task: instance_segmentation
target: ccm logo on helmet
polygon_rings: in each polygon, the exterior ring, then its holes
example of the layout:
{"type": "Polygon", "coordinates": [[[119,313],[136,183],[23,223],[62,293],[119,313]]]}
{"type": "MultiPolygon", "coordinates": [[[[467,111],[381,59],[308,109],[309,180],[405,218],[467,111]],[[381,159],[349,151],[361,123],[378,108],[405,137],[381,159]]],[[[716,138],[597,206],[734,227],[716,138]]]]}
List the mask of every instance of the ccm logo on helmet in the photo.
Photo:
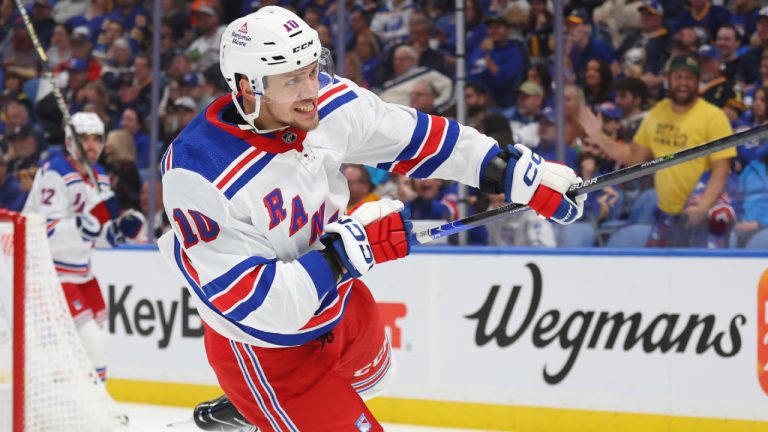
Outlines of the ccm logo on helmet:
{"type": "Polygon", "coordinates": [[[310,40],[310,41],[303,44],[294,48],[293,49],[293,53],[296,53],[309,47],[312,46],[314,41],[310,40]]]}

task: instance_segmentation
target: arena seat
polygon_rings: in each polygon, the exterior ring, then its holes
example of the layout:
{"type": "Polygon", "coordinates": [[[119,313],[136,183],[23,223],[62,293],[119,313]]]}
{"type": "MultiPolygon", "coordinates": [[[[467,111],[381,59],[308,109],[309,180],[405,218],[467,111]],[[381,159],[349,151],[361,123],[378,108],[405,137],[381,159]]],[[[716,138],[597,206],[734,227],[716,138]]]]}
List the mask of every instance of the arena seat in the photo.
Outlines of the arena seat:
{"type": "Polygon", "coordinates": [[[627,248],[640,247],[644,247],[647,238],[651,230],[651,225],[647,224],[636,224],[626,226],[619,229],[611,235],[606,245],[608,247],[623,247],[627,248]]]}

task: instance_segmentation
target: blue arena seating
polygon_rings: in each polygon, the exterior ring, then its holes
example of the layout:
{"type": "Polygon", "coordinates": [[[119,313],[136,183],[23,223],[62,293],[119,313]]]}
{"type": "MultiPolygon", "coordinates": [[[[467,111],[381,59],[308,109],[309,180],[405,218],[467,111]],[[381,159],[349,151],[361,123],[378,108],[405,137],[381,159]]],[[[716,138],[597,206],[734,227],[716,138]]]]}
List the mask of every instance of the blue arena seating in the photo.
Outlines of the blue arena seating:
{"type": "Polygon", "coordinates": [[[763,229],[757,233],[749,239],[745,246],[746,249],[768,249],[768,229],[763,229]]]}
{"type": "Polygon", "coordinates": [[[614,232],[608,240],[606,247],[622,247],[626,248],[639,247],[644,247],[647,238],[651,230],[651,224],[637,224],[623,227],[614,232]]]}
{"type": "Polygon", "coordinates": [[[594,226],[589,222],[577,222],[563,227],[563,244],[560,246],[567,247],[591,247],[595,245],[596,237],[596,232],[594,226]]]}

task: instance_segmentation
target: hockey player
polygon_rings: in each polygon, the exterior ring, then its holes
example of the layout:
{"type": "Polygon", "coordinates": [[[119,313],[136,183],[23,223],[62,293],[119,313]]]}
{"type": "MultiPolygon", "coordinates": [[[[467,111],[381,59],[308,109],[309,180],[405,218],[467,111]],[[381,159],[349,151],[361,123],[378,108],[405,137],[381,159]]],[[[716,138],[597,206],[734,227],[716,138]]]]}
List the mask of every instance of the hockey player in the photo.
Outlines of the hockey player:
{"type": "Polygon", "coordinates": [[[382,431],[363,401],[379,394],[394,375],[394,359],[370,291],[358,278],[375,266],[409,254],[408,234],[399,200],[365,203],[350,215],[343,214],[350,193],[340,168],[343,162],[365,164],[414,177],[451,179],[495,193],[504,193],[508,200],[528,205],[544,217],[559,223],[571,223],[582,214],[583,196],[574,201],[564,196],[569,186],[580,181],[570,168],[545,161],[524,146],[499,146],[494,140],[446,118],[424,114],[407,107],[387,103],[348,80],[333,75],[327,50],[321,48],[317,33],[293,13],[270,5],[228,24],[221,41],[220,68],[232,92],[214,101],[181,132],[162,158],[163,202],[173,228],[158,241],[162,255],[184,277],[205,326],[205,345],[208,359],[222,388],[239,412],[262,431],[382,431]]]}
{"type": "Polygon", "coordinates": [[[68,155],[59,154],[46,161],[36,175],[24,208],[23,213],[36,213],[46,218],[49,244],[54,264],[72,315],[85,349],[102,380],[106,379],[106,329],[104,325],[107,315],[105,304],[97,281],[91,271],[90,260],[94,243],[98,239],[103,239],[113,246],[137,235],[143,222],[143,217],[137,212],[128,211],[121,215],[116,199],[110,189],[109,179],[102,168],[95,164],[104,146],[104,124],[95,113],[76,113],[70,118],[85,152],[85,156],[94,169],[101,192],[93,185],[86,174],[84,165],[72,155],[77,154],[74,140],[68,127],[65,134],[65,145],[68,155]]]}

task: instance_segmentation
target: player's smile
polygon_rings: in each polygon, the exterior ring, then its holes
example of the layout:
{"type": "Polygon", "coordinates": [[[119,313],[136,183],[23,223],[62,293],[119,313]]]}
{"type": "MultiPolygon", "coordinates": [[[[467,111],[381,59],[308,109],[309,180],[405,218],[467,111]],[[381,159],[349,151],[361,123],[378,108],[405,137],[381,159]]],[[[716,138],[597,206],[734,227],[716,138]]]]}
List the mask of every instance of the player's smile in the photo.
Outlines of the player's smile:
{"type": "Polygon", "coordinates": [[[317,110],[317,98],[311,98],[313,99],[306,100],[299,102],[295,105],[293,110],[298,113],[302,116],[314,116],[317,110]]]}

